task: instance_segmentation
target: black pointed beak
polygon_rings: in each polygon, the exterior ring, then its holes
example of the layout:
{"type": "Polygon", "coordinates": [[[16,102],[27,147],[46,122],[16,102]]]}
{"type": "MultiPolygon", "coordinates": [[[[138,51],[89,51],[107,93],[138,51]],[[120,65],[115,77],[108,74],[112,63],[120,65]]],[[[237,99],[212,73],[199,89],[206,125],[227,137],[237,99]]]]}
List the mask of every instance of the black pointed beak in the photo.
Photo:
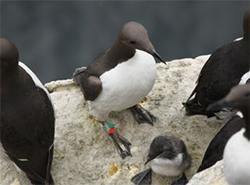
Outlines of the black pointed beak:
{"type": "Polygon", "coordinates": [[[146,162],[143,164],[145,165],[152,160],[148,158],[146,162]]]}
{"type": "Polygon", "coordinates": [[[154,159],[156,157],[152,157],[148,156],[146,162],[143,164],[145,165],[154,159]]]}
{"type": "Polygon", "coordinates": [[[165,64],[166,64],[166,63],[154,48],[152,51],[152,55],[157,59],[156,62],[159,63],[159,61],[165,64]]]}
{"type": "Polygon", "coordinates": [[[221,100],[216,102],[212,104],[207,107],[206,111],[210,113],[216,113],[220,111],[225,108],[231,108],[232,106],[232,104],[223,99],[221,100]]]}

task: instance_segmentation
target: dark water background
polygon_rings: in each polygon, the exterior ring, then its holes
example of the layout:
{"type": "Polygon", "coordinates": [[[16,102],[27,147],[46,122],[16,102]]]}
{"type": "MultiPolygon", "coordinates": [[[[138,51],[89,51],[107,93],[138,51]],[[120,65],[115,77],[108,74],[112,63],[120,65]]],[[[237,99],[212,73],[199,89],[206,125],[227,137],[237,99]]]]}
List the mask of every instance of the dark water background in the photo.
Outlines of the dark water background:
{"type": "Polygon", "coordinates": [[[0,25],[1,31],[1,36],[6,37],[16,44],[20,52],[20,60],[29,66],[38,76],[44,82],[59,79],[70,78],[75,68],[90,63],[94,57],[104,49],[111,46],[122,24],[131,20],[137,21],[143,24],[147,29],[151,39],[159,53],[167,60],[186,57],[194,57],[202,54],[206,54],[210,53],[223,44],[230,42],[242,35],[242,16],[245,10],[249,8],[249,1],[238,1],[233,1],[138,1],[122,1],[118,2],[112,1],[1,1],[0,13],[1,17],[0,25]]]}

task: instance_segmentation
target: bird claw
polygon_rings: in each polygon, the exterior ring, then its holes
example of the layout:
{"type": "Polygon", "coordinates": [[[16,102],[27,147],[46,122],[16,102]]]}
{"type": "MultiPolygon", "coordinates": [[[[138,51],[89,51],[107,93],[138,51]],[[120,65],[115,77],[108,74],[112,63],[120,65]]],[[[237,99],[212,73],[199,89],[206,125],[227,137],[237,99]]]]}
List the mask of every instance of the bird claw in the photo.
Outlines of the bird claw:
{"type": "Polygon", "coordinates": [[[121,158],[124,159],[128,156],[131,156],[131,154],[126,151],[122,151],[122,153],[120,153],[121,158]]]}
{"type": "Polygon", "coordinates": [[[121,156],[122,159],[124,159],[128,156],[132,156],[130,149],[131,143],[125,138],[121,136],[116,132],[116,134],[115,132],[112,136],[111,134],[111,138],[112,138],[116,148],[117,148],[118,151],[120,156],[121,156]]]}
{"type": "Polygon", "coordinates": [[[128,156],[132,156],[130,151],[130,147],[131,143],[125,138],[122,135],[121,137],[117,131],[117,130],[112,122],[105,122],[107,123],[103,123],[103,128],[106,133],[112,138],[114,144],[120,155],[122,159],[126,158],[128,156]]]}
{"type": "Polygon", "coordinates": [[[157,118],[152,114],[141,106],[140,105],[136,105],[130,108],[130,109],[135,119],[139,124],[146,123],[153,125],[154,121],[155,123],[157,118]]]}

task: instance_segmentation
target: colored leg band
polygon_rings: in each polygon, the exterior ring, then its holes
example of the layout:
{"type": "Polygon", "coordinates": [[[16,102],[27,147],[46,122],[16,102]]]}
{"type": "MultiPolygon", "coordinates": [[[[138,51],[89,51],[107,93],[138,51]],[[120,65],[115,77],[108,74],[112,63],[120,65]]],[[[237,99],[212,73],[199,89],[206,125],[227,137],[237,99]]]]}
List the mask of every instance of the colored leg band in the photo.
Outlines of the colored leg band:
{"type": "Polygon", "coordinates": [[[106,122],[103,127],[104,131],[108,133],[109,136],[110,134],[110,136],[114,134],[116,131],[116,129],[113,123],[111,122],[106,122]]]}

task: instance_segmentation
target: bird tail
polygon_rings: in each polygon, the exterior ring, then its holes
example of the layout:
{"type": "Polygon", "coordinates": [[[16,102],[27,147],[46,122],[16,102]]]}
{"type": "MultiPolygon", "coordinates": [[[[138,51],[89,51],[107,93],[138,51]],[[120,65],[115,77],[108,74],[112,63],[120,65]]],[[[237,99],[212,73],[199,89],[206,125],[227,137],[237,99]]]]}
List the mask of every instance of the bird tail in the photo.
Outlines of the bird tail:
{"type": "Polygon", "coordinates": [[[198,87],[198,83],[196,86],[197,87],[195,87],[187,100],[187,102],[191,100],[190,99],[194,96],[197,91],[198,87]]]}
{"type": "Polygon", "coordinates": [[[15,158],[12,158],[10,155],[11,160],[22,170],[26,173],[26,175],[30,181],[33,185],[54,185],[54,183],[51,173],[50,175],[50,171],[48,177],[45,177],[48,179],[45,179],[40,175],[31,168],[33,167],[30,167],[29,162],[30,161],[20,161],[15,158]]]}
{"type": "Polygon", "coordinates": [[[214,115],[208,115],[207,110],[206,112],[206,107],[200,103],[199,102],[197,94],[198,85],[196,85],[196,86],[189,97],[185,103],[182,103],[185,108],[187,117],[188,116],[191,116],[196,114],[207,115],[209,117],[214,115]]]}
{"type": "Polygon", "coordinates": [[[54,145],[52,144],[48,150],[47,152],[43,150],[36,150],[36,152],[34,155],[33,163],[31,165],[27,165],[26,170],[23,171],[25,171],[27,176],[30,180],[32,184],[37,185],[54,185],[54,182],[52,176],[50,172],[53,158],[53,151],[54,145]],[[39,158],[36,158],[36,156],[39,156],[39,158]],[[40,158],[40,162],[39,160],[40,158]]]}
{"type": "Polygon", "coordinates": [[[50,173],[48,179],[44,180],[43,178],[42,180],[40,176],[39,179],[37,175],[35,178],[33,177],[35,176],[31,177],[28,176],[29,179],[33,185],[54,185],[54,181],[51,174],[50,173]]]}
{"type": "Polygon", "coordinates": [[[193,115],[197,114],[201,114],[205,111],[204,110],[201,105],[199,105],[197,100],[196,99],[193,99],[189,100],[184,103],[183,102],[183,106],[184,106],[186,111],[186,115],[190,116],[193,115]]]}
{"type": "Polygon", "coordinates": [[[131,178],[131,182],[132,182],[136,185],[151,185],[152,179],[152,171],[149,167],[149,169],[143,171],[137,174],[133,177],[131,178]]]}

